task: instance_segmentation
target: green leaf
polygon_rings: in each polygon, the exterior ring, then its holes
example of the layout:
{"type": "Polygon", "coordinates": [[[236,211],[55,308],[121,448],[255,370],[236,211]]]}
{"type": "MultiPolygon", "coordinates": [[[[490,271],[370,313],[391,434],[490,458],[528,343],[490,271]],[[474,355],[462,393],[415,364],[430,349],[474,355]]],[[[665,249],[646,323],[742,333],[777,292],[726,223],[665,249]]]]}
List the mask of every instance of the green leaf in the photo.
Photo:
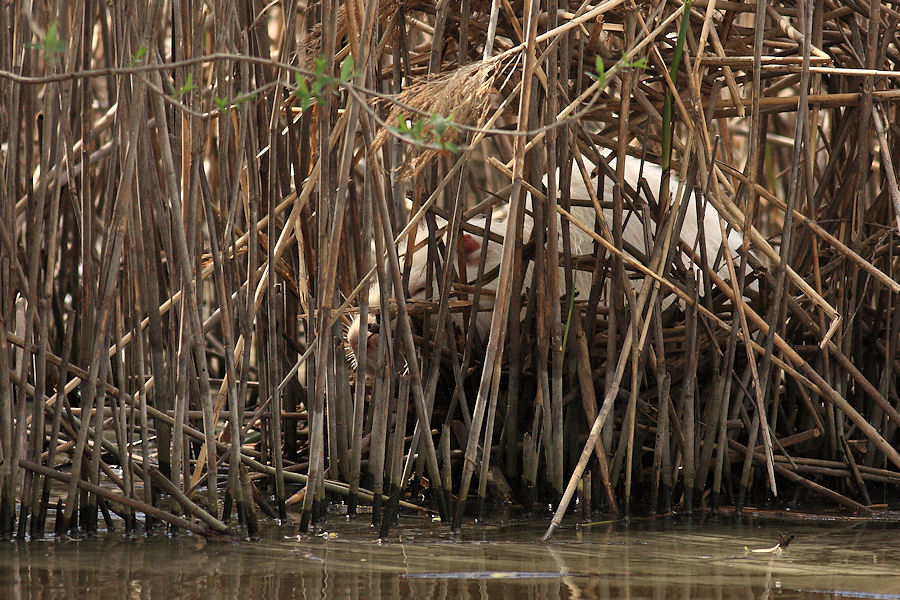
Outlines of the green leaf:
{"type": "Polygon", "coordinates": [[[317,78],[312,81],[311,91],[312,95],[316,97],[317,102],[323,103],[323,96],[322,92],[324,87],[324,83],[321,78],[317,78]]]}
{"type": "Polygon", "coordinates": [[[147,53],[148,50],[146,46],[140,46],[134,54],[129,62],[129,67],[132,67],[142,63],[143,62],[143,58],[147,53]]]}
{"type": "Polygon", "coordinates": [[[42,50],[45,54],[45,60],[52,62],[58,62],[58,57],[54,55],[64,52],[66,46],[65,41],[60,38],[56,21],[51,21],[48,25],[47,29],[42,39],[37,42],[31,42],[25,43],[25,47],[29,49],[37,49],[42,50]]]}
{"type": "Polygon", "coordinates": [[[306,81],[299,73],[295,73],[295,78],[296,88],[294,91],[294,95],[301,99],[301,107],[304,111],[308,108],[312,101],[312,99],[310,91],[306,81]]]}
{"type": "Polygon", "coordinates": [[[348,55],[341,63],[340,76],[340,80],[345,83],[350,81],[353,75],[354,61],[352,55],[348,55]]]}
{"type": "Polygon", "coordinates": [[[448,119],[442,115],[436,113],[432,113],[430,118],[431,120],[431,124],[434,134],[439,138],[443,136],[446,131],[449,124],[448,119]]]}
{"type": "Polygon", "coordinates": [[[193,83],[192,77],[192,73],[188,73],[184,84],[174,95],[176,98],[199,88],[193,83]]]}
{"type": "Polygon", "coordinates": [[[53,54],[60,53],[65,50],[65,42],[59,37],[58,26],[56,21],[51,21],[48,26],[45,36],[44,45],[45,43],[45,52],[53,54]]]}
{"type": "Polygon", "coordinates": [[[316,59],[315,66],[315,73],[320,76],[325,73],[326,61],[325,56],[321,56],[316,59]]]}
{"type": "Polygon", "coordinates": [[[256,93],[248,93],[239,96],[234,100],[232,104],[236,106],[239,106],[245,102],[254,100],[258,97],[256,93]]]}
{"type": "Polygon", "coordinates": [[[593,79],[599,83],[600,87],[605,87],[605,77],[606,79],[605,66],[602,58],[599,54],[595,58],[595,73],[586,73],[587,76],[593,79]]]}
{"type": "Polygon", "coordinates": [[[414,124],[412,131],[413,134],[416,139],[422,139],[424,130],[426,124],[424,119],[420,117],[414,124]]]}
{"type": "Polygon", "coordinates": [[[623,49],[621,58],[619,64],[624,68],[640,69],[644,69],[648,68],[649,64],[647,58],[643,57],[630,61],[628,60],[626,52],[623,49]]]}

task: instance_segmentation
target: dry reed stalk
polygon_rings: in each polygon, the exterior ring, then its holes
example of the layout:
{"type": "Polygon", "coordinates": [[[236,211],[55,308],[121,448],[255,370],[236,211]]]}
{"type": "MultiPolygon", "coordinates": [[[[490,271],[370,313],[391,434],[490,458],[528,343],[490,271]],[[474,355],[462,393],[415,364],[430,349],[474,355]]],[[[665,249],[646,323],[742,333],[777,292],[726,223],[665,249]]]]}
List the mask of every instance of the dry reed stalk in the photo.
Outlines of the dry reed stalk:
{"type": "Polygon", "coordinates": [[[398,395],[394,412],[394,426],[390,438],[390,456],[389,467],[385,474],[389,481],[389,501],[380,523],[380,537],[383,539],[388,537],[390,528],[398,518],[399,503],[401,492],[401,479],[403,471],[403,451],[406,434],[406,422],[409,405],[410,384],[408,379],[400,377],[398,395]]]}
{"type": "MultiPolygon", "coordinates": [[[[356,492],[359,488],[361,472],[362,452],[362,442],[366,397],[366,383],[357,381],[353,402],[352,425],[350,437],[350,484],[351,496],[348,508],[348,514],[353,515],[356,511],[356,492]]],[[[368,343],[368,327],[359,338],[359,344],[355,352],[358,373],[367,373],[368,361],[374,358],[367,355],[368,343]]],[[[363,239],[371,239],[373,235],[372,215],[373,211],[372,202],[363,200],[362,207],[363,239]]],[[[360,298],[359,311],[359,318],[362,323],[368,323],[368,316],[369,302],[368,294],[362,294],[360,298]]],[[[366,252],[361,258],[360,267],[363,272],[369,268],[369,256],[366,252]]],[[[372,187],[369,183],[366,190],[371,191],[372,187]]]]}
{"type": "MultiPolygon", "coordinates": [[[[499,364],[502,358],[502,344],[505,336],[510,296],[509,282],[513,264],[515,237],[507,235],[503,243],[495,310],[492,317],[485,359],[485,367],[482,372],[470,433],[467,442],[465,457],[453,526],[458,528],[464,513],[464,506],[476,459],[478,444],[487,401],[496,397],[496,384],[499,380],[499,364]]],[[[523,83],[519,98],[518,127],[520,133],[527,128],[531,93],[531,79],[534,75],[535,62],[536,6],[533,2],[527,5],[526,15],[527,31],[526,52],[523,70],[523,83]]],[[[510,213],[516,219],[524,209],[521,185],[524,166],[525,138],[520,136],[515,139],[513,185],[510,197],[510,213]]],[[[485,453],[481,460],[490,461],[491,440],[487,439],[484,445],[485,453]]],[[[487,415],[489,423],[493,421],[494,413],[487,415]]]]}

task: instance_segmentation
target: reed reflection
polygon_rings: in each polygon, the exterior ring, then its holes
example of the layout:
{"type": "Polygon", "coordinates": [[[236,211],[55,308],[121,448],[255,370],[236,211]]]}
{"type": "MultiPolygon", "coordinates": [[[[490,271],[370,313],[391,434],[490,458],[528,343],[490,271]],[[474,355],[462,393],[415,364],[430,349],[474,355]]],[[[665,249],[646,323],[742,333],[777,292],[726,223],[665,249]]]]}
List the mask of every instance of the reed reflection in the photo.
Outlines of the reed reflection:
{"type": "Polygon", "coordinates": [[[821,598],[850,593],[860,596],[900,594],[895,575],[900,559],[891,549],[895,534],[889,529],[854,528],[798,530],[797,539],[783,555],[744,554],[742,546],[761,547],[778,534],[776,528],[736,527],[714,530],[623,532],[611,527],[568,535],[551,544],[536,543],[529,529],[516,536],[508,530],[485,532],[479,539],[449,540],[418,533],[399,541],[377,542],[371,533],[327,539],[270,534],[264,543],[207,544],[193,536],[125,540],[117,537],[5,545],[0,552],[0,597],[18,600],[93,599],[135,599],[139,600],[279,598],[304,600],[426,598],[442,600],[470,599],[711,598],[821,598]]]}

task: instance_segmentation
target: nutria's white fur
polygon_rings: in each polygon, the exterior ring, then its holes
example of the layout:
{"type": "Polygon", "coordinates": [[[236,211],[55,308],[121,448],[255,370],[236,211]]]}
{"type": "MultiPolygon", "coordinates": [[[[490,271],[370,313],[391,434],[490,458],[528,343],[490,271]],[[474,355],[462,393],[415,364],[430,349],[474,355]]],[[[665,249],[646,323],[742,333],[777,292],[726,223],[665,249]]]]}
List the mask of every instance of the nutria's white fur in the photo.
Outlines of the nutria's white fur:
{"type": "MultiPolygon", "coordinates": [[[[428,263],[427,230],[421,227],[415,233],[417,250],[413,253],[408,286],[411,300],[424,300],[428,263]]],[[[662,172],[659,165],[628,156],[625,161],[625,182],[633,189],[641,177],[655,193],[659,189],[662,172]]],[[[722,243],[719,216],[712,206],[704,203],[703,224],[707,258],[712,262],[718,256],[722,243]]],[[[484,240],[479,236],[465,233],[459,240],[466,257],[466,281],[473,282],[476,278],[484,240]]],[[[647,252],[644,241],[644,224],[638,216],[626,210],[624,215],[623,238],[625,243],[647,252]]],[[[698,226],[696,199],[691,193],[680,234],[683,241],[693,248],[697,246],[698,226]]],[[[575,256],[593,253],[594,241],[590,236],[574,225],[570,225],[571,254],[575,256]]],[[[585,186],[577,165],[573,165],[570,191],[572,200],[590,201],[590,195],[585,186]]],[[[588,298],[592,275],[586,271],[574,271],[574,286],[580,298],[588,298]]],[[[490,231],[505,237],[508,224],[506,207],[492,213],[490,231]]],[[[501,254],[501,244],[495,241],[488,241],[485,274],[499,265],[501,254]]],[[[589,227],[594,226],[595,212],[592,207],[575,206],[571,211],[574,217],[589,227]]],[[[361,330],[360,320],[357,315],[348,330],[347,340],[352,353],[356,352],[361,330]]],[[[476,319],[476,327],[481,338],[485,340],[491,321],[491,313],[482,309],[476,319]]],[[[490,308],[498,279],[493,278],[482,285],[487,292],[479,303],[481,309],[490,308]]],[[[380,290],[377,282],[369,288],[369,309],[377,312],[380,305],[380,290]]],[[[531,198],[527,200],[523,236],[525,240],[529,239],[532,231],[531,198]]],[[[733,257],[743,241],[740,233],[732,230],[728,235],[728,246],[733,257]]],[[[614,182],[608,180],[603,187],[602,203],[612,203],[614,182]]],[[[367,347],[369,356],[373,358],[377,337],[370,334],[367,347]]],[[[476,217],[469,222],[476,227],[483,229],[486,221],[485,217],[476,217]]],[[[595,166],[585,160],[585,165],[596,184],[595,166]]],[[[604,208],[604,217],[611,227],[613,209],[604,208]]],[[[722,260],[718,274],[726,280],[727,267],[722,260]]],[[[440,274],[433,274],[434,297],[438,297],[437,283],[440,274]]],[[[673,177],[670,188],[677,192],[678,182],[673,177]]],[[[650,220],[650,233],[655,233],[655,224],[650,220]]],[[[530,283],[530,268],[525,277],[526,284],[530,283]]],[[[615,169],[616,160],[611,160],[610,167],[615,169]]],[[[405,257],[401,253],[401,269],[405,257]]],[[[639,288],[641,281],[636,279],[635,284],[639,288]]],[[[376,321],[370,316],[370,324],[376,321]]]]}

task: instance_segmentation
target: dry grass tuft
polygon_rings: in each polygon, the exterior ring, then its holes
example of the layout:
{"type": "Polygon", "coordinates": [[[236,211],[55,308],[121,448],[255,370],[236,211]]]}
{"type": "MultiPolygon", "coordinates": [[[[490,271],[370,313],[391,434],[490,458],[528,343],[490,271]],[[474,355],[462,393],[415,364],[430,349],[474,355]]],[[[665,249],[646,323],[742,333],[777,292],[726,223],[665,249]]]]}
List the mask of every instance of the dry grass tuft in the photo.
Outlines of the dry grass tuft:
{"type": "MultiPolygon", "coordinates": [[[[397,167],[399,181],[406,181],[414,178],[444,150],[437,146],[441,144],[458,144],[463,137],[463,130],[455,125],[476,128],[483,125],[492,106],[490,100],[494,93],[495,61],[488,61],[469,64],[448,73],[443,73],[413,83],[397,96],[387,119],[387,124],[397,124],[399,119],[409,122],[425,119],[425,125],[421,133],[424,140],[433,140],[427,144],[410,148],[403,163],[397,167]],[[438,137],[434,130],[434,126],[429,117],[437,115],[448,117],[453,124],[445,130],[443,135],[438,137]]],[[[374,149],[380,148],[392,134],[385,129],[375,138],[374,149]]]]}

